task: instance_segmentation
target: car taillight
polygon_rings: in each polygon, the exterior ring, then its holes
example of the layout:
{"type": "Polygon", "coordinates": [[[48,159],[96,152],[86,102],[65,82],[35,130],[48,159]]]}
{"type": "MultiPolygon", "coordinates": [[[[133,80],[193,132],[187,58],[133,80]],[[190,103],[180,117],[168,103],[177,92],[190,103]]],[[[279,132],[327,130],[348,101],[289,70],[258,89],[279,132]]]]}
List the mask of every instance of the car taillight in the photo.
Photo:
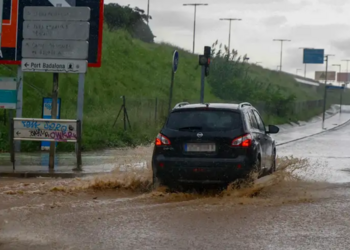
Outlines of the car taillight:
{"type": "Polygon", "coordinates": [[[247,135],[244,135],[233,140],[232,142],[232,146],[241,147],[250,147],[252,142],[252,138],[250,134],[245,134],[247,135]]]}
{"type": "Polygon", "coordinates": [[[168,138],[161,134],[158,134],[156,138],[155,143],[156,146],[169,145],[171,144],[170,140],[168,138]]]}

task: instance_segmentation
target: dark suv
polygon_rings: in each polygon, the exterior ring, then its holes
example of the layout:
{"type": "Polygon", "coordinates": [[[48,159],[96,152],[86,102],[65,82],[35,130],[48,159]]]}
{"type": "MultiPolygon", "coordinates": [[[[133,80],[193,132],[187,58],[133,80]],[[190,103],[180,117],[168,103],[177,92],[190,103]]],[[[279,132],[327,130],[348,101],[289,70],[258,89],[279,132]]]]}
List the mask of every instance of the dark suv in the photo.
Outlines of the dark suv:
{"type": "Polygon", "coordinates": [[[254,170],[258,170],[261,176],[275,171],[275,166],[276,151],[275,142],[269,134],[278,133],[280,128],[270,124],[266,129],[258,111],[250,103],[230,104],[211,103],[205,104],[198,104],[180,103],[175,106],[157,137],[155,143],[152,160],[153,180],[154,185],[169,185],[177,183],[220,183],[227,184],[237,179],[245,178],[254,170]]]}

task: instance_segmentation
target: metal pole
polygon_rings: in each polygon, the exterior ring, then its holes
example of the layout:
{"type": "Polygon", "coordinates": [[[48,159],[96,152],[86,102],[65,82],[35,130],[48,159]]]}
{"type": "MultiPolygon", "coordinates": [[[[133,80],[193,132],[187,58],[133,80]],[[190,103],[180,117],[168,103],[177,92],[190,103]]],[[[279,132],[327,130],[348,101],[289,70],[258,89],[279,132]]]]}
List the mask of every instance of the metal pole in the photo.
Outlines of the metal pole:
{"type": "Polygon", "coordinates": [[[173,91],[174,77],[175,75],[174,70],[172,67],[171,73],[171,77],[170,92],[169,97],[168,110],[169,114],[171,111],[172,99],[173,91]]]}
{"type": "MultiPolygon", "coordinates": [[[[59,78],[59,74],[57,73],[53,73],[53,80],[52,99],[51,118],[52,119],[57,119],[57,106],[58,92],[59,78]]],[[[52,170],[54,169],[55,149],[55,144],[56,144],[53,140],[51,143],[50,141],[50,145],[49,164],[49,169],[52,170]]]]}
{"type": "Polygon", "coordinates": [[[205,66],[202,66],[201,75],[201,88],[200,99],[200,103],[204,103],[204,96],[205,80],[205,66]]]}
{"type": "Polygon", "coordinates": [[[231,37],[231,26],[232,20],[229,20],[229,31],[228,46],[228,59],[230,59],[230,51],[231,37]]]}
{"type": "Polygon", "coordinates": [[[325,113],[326,109],[327,93],[327,81],[328,75],[327,77],[328,71],[328,66],[329,56],[331,55],[327,55],[325,56],[326,60],[326,64],[325,81],[324,92],[323,109],[322,125],[322,129],[324,129],[325,113]]]}
{"type": "MultiPolygon", "coordinates": [[[[17,69],[17,99],[16,114],[16,118],[22,118],[23,100],[23,73],[21,69],[21,66],[18,66],[17,69]]],[[[15,141],[15,150],[16,152],[20,152],[21,150],[21,141],[15,141]]]]}
{"type": "Polygon", "coordinates": [[[193,55],[195,52],[195,41],[196,25],[196,10],[197,6],[208,6],[208,4],[194,3],[190,3],[192,4],[183,4],[183,6],[193,6],[194,8],[194,18],[193,33],[193,55]]]}
{"type": "MultiPolygon", "coordinates": [[[[81,127],[80,130],[82,133],[83,116],[84,98],[84,92],[85,78],[85,74],[79,74],[78,85],[78,89],[77,108],[77,120],[81,121],[79,123],[81,127]]],[[[78,150],[78,143],[75,144],[75,149],[78,150]]]]}
{"type": "Polygon", "coordinates": [[[126,125],[126,99],[124,95],[123,96],[123,116],[124,130],[125,131],[127,130],[126,125]]]}
{"type": "Polygon", "coordinates": [[[196,9],[197,5],[194,5],[194,20],[193,35],[193,55],[195,52],[195,39],[196,25],[196,9]]]}
{"type": "Polygon", "coordinates": [[[280,71],[282,71],[282,61],[283,47],[283,41],[281,41],[281,46],[280,59],[280,71]]]}
{"type": "Polygon", "coordinates": [[[341,89],[340,98],[340,115],[342,112],[342,101],[343,91],[345,90],[341,89]]]}
{"type": "Polygon", "coordinates": [[[149,25],[149,16],[150,4],[150,0],[148,0],[147,9],[147,25],[149,25]]]}

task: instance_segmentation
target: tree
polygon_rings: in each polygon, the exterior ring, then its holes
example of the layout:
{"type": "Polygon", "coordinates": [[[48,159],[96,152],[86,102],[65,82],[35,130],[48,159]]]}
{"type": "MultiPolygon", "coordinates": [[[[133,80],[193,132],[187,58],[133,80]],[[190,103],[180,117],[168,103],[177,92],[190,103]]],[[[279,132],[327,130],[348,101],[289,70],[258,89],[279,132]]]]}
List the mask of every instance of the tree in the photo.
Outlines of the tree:
{"type": "Polygon", "coordinates": [[[154,36],[151,30],[147,24],[146,25],[147,20],[152,18],[146,15],[143,10],[137,7],[131,9],[130,5],[126,6],[122,6],[116,3],[110,3],[104,6],[104,18],[109,30],[111,31],[120,29],[124,29],[128,31],[132,36],[146,42],[154,42],[154,36]]]}

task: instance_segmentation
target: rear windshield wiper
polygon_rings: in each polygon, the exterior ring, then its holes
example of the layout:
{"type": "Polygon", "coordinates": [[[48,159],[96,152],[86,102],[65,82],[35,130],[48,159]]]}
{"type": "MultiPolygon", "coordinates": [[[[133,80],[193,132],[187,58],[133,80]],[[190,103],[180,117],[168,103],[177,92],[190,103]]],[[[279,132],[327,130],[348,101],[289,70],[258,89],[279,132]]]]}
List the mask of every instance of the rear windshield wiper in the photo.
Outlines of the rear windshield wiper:
{"type": "Polygon", "coordinates": [[[202,127],[196,126],[187,126],[189,127],[183,127],[177,129],[179,130],[202,130],[202,127]]]}

